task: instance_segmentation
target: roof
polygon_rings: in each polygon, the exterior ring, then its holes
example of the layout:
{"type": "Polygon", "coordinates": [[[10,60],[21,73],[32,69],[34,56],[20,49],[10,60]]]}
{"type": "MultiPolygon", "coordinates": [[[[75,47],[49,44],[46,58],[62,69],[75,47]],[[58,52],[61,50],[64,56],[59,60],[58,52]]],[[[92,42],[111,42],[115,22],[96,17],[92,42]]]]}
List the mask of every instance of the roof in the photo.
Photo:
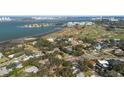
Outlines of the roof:
{"type": "Polygon", "coordinates": [[[105,67],[108,67],[108,63],[109,65],[108,61],[104,60],[99,60],[97,61],[105,67]]]}
{"type": "Polygon", "coordinates": [[[77,74],[77,77],[85,77],[84,73],[82,72],[81,72],[77,74]]]}
{"type": "Polygon", "coordinates": [[[9,73],[9,70],[6,69],[6,67],[2,67],[1,69],[0,67],[0,76],[2,76],[9,73]]]}
{"type": "Polygon", "coordinates": [[[108,61],[104,60],[99,60],[98,59],[99,63],[104,64],[108,64],[108,61]]]}
{"type": "Polygon", "coordinates": [[[12,58],[15,56],[15,55],[16,54],[12,54],[7,57],[12,58]]]}
{"type": "Polygon", "coordinates": [[[4,54],[0,53],[0,58],[4,56],[2,55],[4,54]]]}
{"type": "Polygon", "coordinates": [[[30,72],[37,73],[38,72],[38,68],[34,66],[30,67],[29,67],[25,69],[25,72],[32,73],[30,72]]]}
{"type": "Polygon", "coordinates": [[[91,63],[89,64],[95,65],[96,63],[97,62],[92,60],[88,62],[91,63]]]}
{"type": "Polygon", "coordinates": [[[108,61],[110,65],[116,65],[124,63],[123,62],[119,60],[111,59],[108,60],[108,61]]]}

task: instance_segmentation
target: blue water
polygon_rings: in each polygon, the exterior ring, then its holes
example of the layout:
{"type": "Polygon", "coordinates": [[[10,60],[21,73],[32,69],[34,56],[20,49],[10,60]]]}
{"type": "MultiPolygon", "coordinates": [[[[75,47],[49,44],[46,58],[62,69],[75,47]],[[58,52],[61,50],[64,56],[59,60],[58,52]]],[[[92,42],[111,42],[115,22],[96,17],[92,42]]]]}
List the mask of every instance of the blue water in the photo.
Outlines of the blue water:
{"type": "Polygon", "coordinates": [[[63,24],[67,23],[65,22],[74,21],[81,21],[84,19],[80,19],[81,18],[77,19],[70,19],[66,20],[68,19],[64,20],[55,20],[49,21],[51,20],[37,21],[18,21],[4,22],[0,22],[0,42],[3,41],[9,40],[13,39],[20,38],[28,36],[40,35],[51,32],[56,31],[56,28],[62,28],[63,24]],[[40,28],[21,28],[17,26],[22,26],[28,24],[32,24],[35,23],[52,23],[53,25],[48,27],[40,28]]]}
{"type": "Polygon", "coordinates": [[[43,33],[54,31],[54,29],[58,26],[53,26],[41,28],[21,28],[18,26],[22,26],[26,24],[38,23],[40,22],[24,22],[20,21],[18,22],[15,21],[11,22],[6,22],[0,23],[0,41],[3,41],[17,38],[21,38],[22,37],[35,35],[40,34],[45,34],[43,33]]]}

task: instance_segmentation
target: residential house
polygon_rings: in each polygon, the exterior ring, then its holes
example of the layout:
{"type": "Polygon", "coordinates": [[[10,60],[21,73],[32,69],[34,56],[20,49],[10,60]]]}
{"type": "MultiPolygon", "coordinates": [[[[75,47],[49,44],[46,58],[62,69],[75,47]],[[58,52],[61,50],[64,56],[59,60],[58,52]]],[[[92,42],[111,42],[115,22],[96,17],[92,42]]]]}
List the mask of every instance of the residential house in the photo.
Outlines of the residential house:
{"type": "Polygon", "coordinates": [[[120,60],[110,59],[106,61],[110,62],[109,63],[109,69],[112,69],[113,66],[118,65],[124,63],[120,60]]]}
{"type": "Polygon", "coordinates": [[[100,65],[101,67],[106,68],[109,66],[109,62],[105,60],[97,60],[97,61],[96,65],[100,65]]]}
{"type": "Polygon", "coordinates": [[[26,61],[32,58],[34,58],[34,56],[29,55],[31,56],[25,56],[23,59],[23,61],[26,61]]]}
{"type": "Polygon", "coordinates": [[[82,72],[79,73],[75,76],[80,77],[85,77],[85,74],[82,72]]]}
{"type": "Polygon", "coordinates": [[[9,74],[10,71],[9,70],[8,71],[6,67],[2,67],[1,69],[0,67],[0,76],[5,76],[3,75],[9,74]]]}
{"type": "Polygon", "coordinates": [[[50,42],[54,42],[54,39],[52,38],[48,38],[46,39],[50,42]]]}
{"type": "Polygon", "coordinates": [[[95,24],[92,22],[86,22],[86,25],[89,26],[95,24]]]}
{"type": "Polygon", "coordinates": [[[0,59],[3,58],[4,55],[1,53],[0,54],[0,59]]]}
{"type": "Polygon", "coordinates": [[[25,68],[25,72],[30,73],[36,73],[40,70],[36,67],[34,66],[29,67],[25,68]]]}
{"type": "Polygon", "coordinates": [[[124,55],[124,51],[121,49],[117,48],[113,50],[113,53],[118,56],[123,56],[124,55]]]}
{"type": "Polygon", "coordinates": [[[15,54],[12,54],[7,57],[11,58],[14,58],[15,56],[15,54]]]}
{"type": "Polygon", "coordinates": [[[101,75],[101,76],[105,76],[106,71],[109,67],[109,62],[105,60],[97,60],[96,63],[95,67],[95,71],[101,75]]]}

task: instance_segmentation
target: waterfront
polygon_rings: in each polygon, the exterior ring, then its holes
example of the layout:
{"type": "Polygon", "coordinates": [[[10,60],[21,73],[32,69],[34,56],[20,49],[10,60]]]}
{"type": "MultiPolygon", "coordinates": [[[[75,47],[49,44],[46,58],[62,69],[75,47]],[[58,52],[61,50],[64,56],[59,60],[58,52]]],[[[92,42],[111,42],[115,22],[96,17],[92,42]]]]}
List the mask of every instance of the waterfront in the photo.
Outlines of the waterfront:
{"type": "Polygon", "coordinates": [[[60,18],[52,17],[54,18],[42,19],[36,18],[35,20],[30,18],[20,18],[15,20],[6,18],[2,18],[0,30],[1,30],[1,38],[8,38],[8,42],[0,43],[0,76],[11,77],[15,76],[16,77],[31,77],[29,76],[36,77],[91,77],[93,76],[98,77],[120,77],[124,76],[124,32],[123,34],[124,28],[124,20],[112,17],[106,18],[101,17],[101,18],[97,17],[89,20],[82,20],[85,18],[83,17],[80,19],[79,17],[73,18],[75,17],[69,17],[65,18],[65,17],[60,18]],[[8,37],[9,35],[14,37],[8,37]],[[119,70],[115,69],[119,67],[119,70]]]}
{"type": "MultiPolygon", "coordinates": [[[[53,26],[38,28],[19,28],[18,26],[25,24],[31,23],[35,23],[33,22],[6,22],[4,23],[0,23],[0,42],[9,40],[14,39],[25,37],[27,37],[37,35],[41,35],[47,33],[52,32],[56,30],[56,28],[60,27],[62,26],[53,26]]],[[[36,23],[38,23],[37,21],[36,23]]]]}
{"type": "Polygon", "coordinates": [[[65,17],[61,18],[52,19],[48,20],[50,19],[40,20],[34,20],[30,18],[32,17],[14,17],[14,20],[2,22],[0,22],[0,42],[6,41],[10,40],[15,39],[26,37],[41,35],[45,35],[44,34],[53,32],[58,31],[62,28],[63,28],[63,25],[68,22],[71,21],[78,21],[76,22],[81,21],[86,19],[82,17],[83,18],[74,17],[76,18],[63,18],[65,17]],[[43,27],[32,27],[34,28],[20,27],[22,26],[29,25],[32,24],[30,25],[35,24],[50,24],[49,26],[43,27]]]}

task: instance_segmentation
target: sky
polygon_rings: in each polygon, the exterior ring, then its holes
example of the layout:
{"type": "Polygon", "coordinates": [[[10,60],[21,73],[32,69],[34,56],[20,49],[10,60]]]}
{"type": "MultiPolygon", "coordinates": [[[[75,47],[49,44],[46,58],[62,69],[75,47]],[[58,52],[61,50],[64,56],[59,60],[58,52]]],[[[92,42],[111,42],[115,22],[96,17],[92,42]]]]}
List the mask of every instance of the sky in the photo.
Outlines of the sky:
{"type": "Polygon", "coordinates": [[[124,1],[122,0],[0,0],[0,15],[124,15],[124,1]]]}

